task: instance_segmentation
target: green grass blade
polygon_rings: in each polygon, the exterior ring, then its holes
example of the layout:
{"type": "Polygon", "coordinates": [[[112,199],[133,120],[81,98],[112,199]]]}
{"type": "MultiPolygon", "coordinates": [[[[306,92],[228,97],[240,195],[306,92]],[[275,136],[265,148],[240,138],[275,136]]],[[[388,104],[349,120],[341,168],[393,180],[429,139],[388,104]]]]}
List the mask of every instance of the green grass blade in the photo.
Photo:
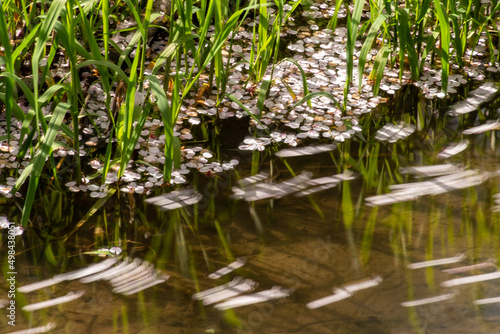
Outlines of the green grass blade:
{"type": "MultiPolygon", "coordinates": [[[[15,74],[14,65],[15,59],[12,54],[12,49],[9,38],[9,34],[7,26],[4,19],[5,15],[3,11],[3,1],[0,6],[0,17],[3,19],[0,19],[0,41],[4,49],[5,65],[7,73],[15,74]]],[[[6,81],[5,96],[6,117],[7,125],[7,133],[8,139],[10,142],[10,137],[11,117],[13,109],[14,101],[14,79],[8,76],[6,81]]]]}
{"type": "Polygon", "coordinates": [[[405,52],[406,50],[408,32],[408,14],[405,9],[399,8],[397,9],[398,15],[398,25],[399,47],[399,79],[401,82],[404,69],[405,52]]]}
{"type": "Polygon", "coordinates": [[[352,83],[353,72],[353,68],[354,50],[355,42],[359,27],[362,11],[363,13],[364,0],[356,0],[354,4],[354,9],[352,13],[352,16],[348,15],[348,19],[347,30],[348,28],[347,37],[346,53],[347,59],[347,77],[348,83],[352,83]]]}
{"type": "Polygon", "coordinates": [[[373,68],[369,78],[375,81],[373,89],[373,94],[378,95],[379,90],[385,67],[389,56],[391,51],[390,46],[384,45],[379,51],[376,56],[375,59],[373,68]]]}
{"type": "Polygon", "coordinates": [[[441,42],[441,65],[442,75],[441,73],[442,84],[441,88],[443,93],[447,94],[448,79],[449,71],[449,57],[450,35],[450,30],[448,18],[446,10],[439,0],[434,0],[435,9],[439,22],[441,42]]]}
{"type": "Polygon", "coordinates": [[[339,11],[341,6],[343,2],[343,0],[337,0],[336,2],[334,15],[332,17],[329,22],[327,26],[327,28],[332,30],[333,31],[336,29],[338,16],[339,11]]]}
{"type": "Polygon", "coordinates": [[[173,136],[175,122],[174,118],[172,114],[172,110],[169,104],[167,95],[163,89],[162,85],[156,76],[151,75],[146,77],[149,81],[151,89],[156,97],[157,104],[164,124],[165,144],[164,152],[165,156],[164,174],[167,179],[170,179],[172,168],[174,148],[174,134],[173,136]]]}
{"type": "Polygon", "coordinates": [[[241,103],[241,101],[231,94],[226,94],[227,98],[236,103],[241,108],[255,121],[269,134],[268,127],[261,122],[259,117],[253,113],[245,106],[241,103]]]}
{"type": "Polygon", "coordinates": [[[320,96],[324,96],[329,98],[333,101],[335,105],[338,109],[342,110],[342,109],[339,103],[333,95],[327,92],[321,92],[323,91],[319,92],[310,93],[305,96],[298,102],[294,105],[293,104],[292,109],[302,104],[307,101],[311,100],[312,98],[320,96]]]}
{"type": "MultiPolygon", "coordinates": [[[[287,61],[292,62],[299,70],[301,75],[303,87],[303,90],[304,96],[307,96],[309,93],[307,82],[307,78],[305,73],[303,69],[297,61],[292,58],[283,58],[278,64],[282,62],[287,61]]],[[[311,107],[312,107],[309,99],[308,101],[308,106],[311,107]]]]}
{"type": "Polygon", "coordinates": [[[358,65],[359,77],[358,91],[361,91],[362,85],[363,75],[366,63],[366,59],[368,54],[372,47],[375,38],[378,34],[381,26],[389,16],[385,14],[380,14],[377,18],[373,23],[370,29],[363,45],[360,53],[358,65]]]}
{"type": "Polygon", "coordinates": [[[268,92],[270,87],[271,81],[269,80],[264,80],[261,85],[259,92],[257,103],[256,105],[260,112],[259,117],[258,115],[259,120],[260,120],[264,107],[264,103],[268,92]]]}
{"type": "MultiPolygon", "coordinates": [[[[22,226],[26,226],[28,221],[32,205],[34,201],[36,191],[39,179],[47,158],[52,150],[52,145],[66,113],[71,107],[69,104],[60,102],[55,109],[48,126],[48,130],[44,137],[41,147],[30,164],[32,167],[27,195],[25,201],[22,214],[21,223],[22,226]]],[[[12,191],[15,192],[23,184],[25,179],[20,178],[17,181],[12,191]]]]}

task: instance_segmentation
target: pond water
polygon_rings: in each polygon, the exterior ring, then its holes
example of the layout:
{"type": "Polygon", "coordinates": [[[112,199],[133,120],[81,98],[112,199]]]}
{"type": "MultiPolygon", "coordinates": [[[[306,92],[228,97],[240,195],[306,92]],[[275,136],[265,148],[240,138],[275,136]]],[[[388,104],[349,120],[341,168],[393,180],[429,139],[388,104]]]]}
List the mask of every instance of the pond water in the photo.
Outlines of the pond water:
{"type": "MultiPolygon", "coordinates": [[[[498,119],[499,97],[463,115],[450,115],[450,110],[462,110],[456,103],[467,98],[481,83],[474,80],[460,85],[451,97],[441,100],[414,86],[386,87],[387,93],[376,108],[361,112],[353,107],[343,122],[359,129],[343,137],[337,133],[321,139],[320,145],[339,144],[316,154],[282,158],[269,146],[263,150],[245,150],[240,147],[248,135],[249,117],[232,118],[210,122],[208,148],[218,162],[239,160],[235,167],[215,174],[212,170],[192,174],[188,188],[201,195],[199,203],[165,211],[145,200],[172,191],[170,186],[152,188],[148,196],[131,192],[109,191],[99,201],[88,193],[64,191],[43,186],[30,227],[16,241],[15,267],[17,288],[105,261],[95,253],[101,248],[120,247],[122,257],[151,263],[168,280],[128,296],[118,293],[108,280],[87,283],[74,279],[67,279],[31,292],[16,292],[16,330],[55,323],[54,333],[469,333],[493,333],[500,329],[500,303],[481,304],[476,301],[500,296],[499,279],[453,286],[453,279],[496,272],[500,241],[498,133],[494,130],[466,135],[463,131],[498,119]],[[258,282],[255,293],[280,286],[294,291],[289,297],[223,311],[193,299],[193,294],[230,282],[236,275],[258,282]],[[328,181],[320,191],[299,197],[296,175],[302,175],[306,182],[341,174],[344,181],[328,181]],[[64,296],[71,291],[86,291],[81,297],[67,303],[31,312],[21,311],[24,306],[64,296]],[[239,190],[239,180],[258,173],[269,173],[256,191],[251,186],[239,190]],[[247,259],[243,266],[220,278],[212,279],[208,275],[238,259],[247,259]],[[459,262],[414,269],[409,264],[438,259],[456,258],[464,253],[459,262]],[[415,175],[406,167],[439,165],[451,170],[440,176],[428,171],[415,175]],[[385,124],[413,124],[399,140],[392,140],[385,124]],[[309,303],[334,294],[347,293],[347,298],[316,308],[309,303]],[[463,144],[464,150],[443,155],[443,149],[458,143],[463,144]],[[255,201],[237,199],[248,195],[251,188],[254,195],[268,198],[255,201]],[[449,272],[443,270],[483,263],[488,265],[449,272]],[[422,305],[408,306],[408,301],[421,301],[422,305]],[[373,205],[377,200],[388,201],[386,205],[373,205]],[[446,175],[459,175],[459,180],[450,180],[446,175]],[[420,300],[440,296],[442,300],[420,300]],[[392,197],[373,197],[392,193],[392,197]]],[[[19,199],[4,200],[0,213],[11,221],[20,221],[19,199]]],[[[300,137],[300,147],[319,145],[313,135],[300,137]]],[[[5,277],[9,276],[7,252],[2,247],[2,270],[5,277]]],[[[6,303],[9,287],[0,285],[0,303],[6,303]]],[[[192,121],[192,134],[207,132],[192,121]]],[[[14,329],[1,320],[0,332],[9,332],[14,329]]],[[[295,51],[298,46],[292,37],[288,50],[295,51]]],[[[2,233],[1,240],[6,250],[7,233],[2,233]]],[[[499,80],[490,72],[490,82],[499,80]]],[[[44,186],[51,183],[51,179],[42,181],[44,186]]]]}
{"type": "MultiPolygon", "coordinates": [[[[499,296],[500,290],[498,279],[449,288],[440,286],[445,280],[496,271],[494,266],[456,274],[445,273],[441,270],[485,262],[499,257],[499,215],[495,211],[494,194],[498,192],[498,177],[493,176],[480,185],[392,205],[369,207],[365,199],[378,193],[389,193],[388,186],[431,179],[401,173],[400,167],[437,164],[437,153],[457,136],[452,133],[453,119],[437,106],[428,105],[423,110],[408,105],[403,114],[396,103],[383,106],[363,120],[363,133],[369,133],[380,127],[380,119],[403,117],[418,118],[419,128],[407,138],[394,143],[380,142],[367,135],[365,140],[340,145],[337,150],[316,155],[285,158],[291,169],[285,166],[282,159],[261,152],[259,171],[273,170],[275,182],[287,180],[292,172],[311,171],[315,178],[339,174],[344,163],[354,170],[367,170],[374,176],[370,180],[358,172],[353,180],[345,181],[336,187],[304,197],[285,196],[278,199],[247,202],[230,198],[231,187],[237,184],[234,172],[198,178],[195,184],[205,198],[197,205],[166,212],[146,203],[144,196],[119,193],[109,199],[92,218],[75,231],[75,218],[83,216],[93,202],[78,194],[47,193],[47,204],[39,215],[43,219],[37,228],[30,229],[18,240],[16,262],[18,287],[49,278],[103,260],[84,253],[109,245],[120,245],[129,257],[147,260],[170,277],[166,282],[130,296],[115,295],[109,282],[82,283],[78,281],[67,281],[30,293],[16,293],[19,306],[59,297],[71,291],[85,290],[85,294],[75,301],[31,313],[17,312],[17,329],[54,322],[57,326],[55,333],[83,332],[130,333],[410,333],[420,332],[489,333],[499,330],[500,320],[497,316],[500,304],[474,305],[475,300],[499,296]],[[237,275],[255,280],[259,284],[257,292],[277,285],[295,290],[290,297],[221,312],[192,299],[194,293],[228,282],[237,275]],[[375,276],[383,279],[378,285],[355,293],[349,298],[315,309],[305,307],[309,302],[331,295],[336,287],[375,276]],[[452,257],[462,253],[467,256],[460,263],[417,269],[408,269],[410,263],[452,257]],[[245,257],[248,263],[234,272],[215,280],[209,279],[207,275],[241,257],[245,257]],[[454,293],[451,299],[413,307],[403,307],[400,303],[454,293]]],[[[493,131],[470,137],[469,149],[447,160],[468,169],[493,172],[498,170],[497,133],[493,131]]],[[[239,177],[250,175],[252,153],[224,151],[222,141],[220,155],[240,156],[239,177]]],[[[490,105],[455,127],[457,133],[483,117],[495,116],[497,105],[490,105]]],[[[2,207],[3,214],[15,220],[15,208],[2,207]]],[[[0,329],[4,332],[11,329],[3,321],[0,329]]],[[[423,99],[416,103],[430,103],[423,99]]]]}

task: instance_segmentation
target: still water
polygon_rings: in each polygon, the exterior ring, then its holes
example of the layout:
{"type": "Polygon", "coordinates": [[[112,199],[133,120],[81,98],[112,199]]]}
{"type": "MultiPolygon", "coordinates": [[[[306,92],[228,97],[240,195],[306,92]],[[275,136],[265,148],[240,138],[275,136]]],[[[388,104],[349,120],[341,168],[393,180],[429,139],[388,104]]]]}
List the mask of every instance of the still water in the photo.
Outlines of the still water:
{"type": "MultiPolygon", "coordinates": [[[[475,305],[476,300],[500,296],[499,279],[443,288],[442,282],[457,278],[494,272],[495,266],[457,273],[447,273],[442,270],[497,260],[499,256],[500,218],[494,203],[498,187],[498,134],[494,131],[464,137],[462,131],[497,117],[498,106],[494,103],[458,119],[447,115],[448,106],[455,101],[435,102],[424,99],[415,88],[401,90],[390,101],[362,119],[363,136],[349,142],[341,143],[336,150],[308,156],[278,158],[268,151],[248,153],[231,149],[243,139],[226,127],[212,144],[219,147],[220,160],[238,157],[240,163],[234,172],[194,177],[193,185],[204,197],[198,204],[165,212],[145,202],[147,196],[117,192],[101,203],[89,220],[82,219],[96,201],[83,194],[48,192],[43,196],[34,225],[17,239],[15,264],[17,288],[104,260],[91,253],[103,247],[120,246],[127,257],[150,261],[169,280],[129,296],[113,293],[109,282],[101,281],[85,284],[75,280],[69,280],[28,293],[16,292],[16,330],[55,323],[54,333],[438,333],[497,333],[500,329],[500,303],[475,305]],[[448,189],[436,195],[427,195],[403,202],[381,206],[368,206],[367,197],[391,192],[390,186],[430,180],[435,176],[417,176],[400,172],[402,167],[436,165],[445,162],[469,170],[489,173],[480,184],[462,189],[448,189]],[[336,175],[348,169],[354,178],[329,189],[301,197],[290,195],[253,202],[234,199],[232,189],[239,179],[249,176],[252,169],[256,172],[268,172],[275,185],[307,170],[315,178],[336,175]],[[223,311],[191,299],[193,294],[228,282],[238,275],[258,282],[255,292],[279,286],[295,290],[289,297],[223,311]],[[380,276],[378,285],[352,293],[351,297],[314,309],[306,307],[307,303],[332,295],[336,288],[380,276]],[[416,130],[408,137],[392,143],[373,139],[388,120],[400,120],[416,125],[416,130]],[[31,312],[23,312],[20,307],[84,290],[83,297],[67,303],[31,312]],[[467,150],[443,160],[437,156],[446,146],[465,138],[470,141],[467,150]],[[454,257],[458,254],[466,255],[460,262],[418,269],[407,268],[412,263],[454,257]],[[209,274],[241,257],[247,260],[245,265],[231,273],[215,280],[208,278],[209,274]],[[401,303],[444,295],[449,299],[406,308],[401,303]]],[[[1,213],[16,222],[19,209],[3,206],[1,213]]],[[[9,332],[14,329],[1,320],[0,332],[9,332]]],[[[7,286],[0,285],[0,299],[7,299],[7,286]]],[[[8,271],[6,254],[3,258],[3,274],[8,271]]],[[[163,188],[148,197],[164,193],[163,188]]],[[[466,88],[457,101],[468,94],[466,88]]]]}

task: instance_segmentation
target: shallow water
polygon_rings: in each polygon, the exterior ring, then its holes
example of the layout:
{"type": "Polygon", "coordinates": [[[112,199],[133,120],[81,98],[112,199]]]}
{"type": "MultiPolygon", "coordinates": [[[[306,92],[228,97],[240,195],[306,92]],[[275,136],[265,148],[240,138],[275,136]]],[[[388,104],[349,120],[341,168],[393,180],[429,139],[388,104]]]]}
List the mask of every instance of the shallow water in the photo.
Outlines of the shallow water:
{"type": "MultiPolygon", "coordinates": [[[[71,291],[86,290],[84,296],[75,301],[29,313],[17,309],[16,329],[39,326],[51,322],[57,323],[54,333],[80,333],[97,331],[107,333],[424,333],[492,333],[500,329],[499,304],[474,306],[474,300],[500,296],[498,279],[450,288],[441,287],[440,283],[449,279],[495,271],[494,267],[457,274],[446,274],[441,270],[498,259],[500,214],[493,212],[494,194],[498,192],[498,176],[494,175],[480,185],[433,196],[424,196],[416,200],[379,207],[368,207],[365,202],[366,197],[389,192],[388,186],[427,179],[398,173],[398,167],[438,164],[437,154],[449,143],[460,139],[462,130],[496,116],[496,104],[458,120],[445,114],[446,107],[432,105],[415,95],[417,105],[407,105],[403,114],[397,101],[363,118],[363,133],[368,141],[359,140],[340,145],[335,152],[286,159],[296,175],[304,170],[312,172],[315,178],[337,174],[345,167],[355,172],[355,179],[307,197],[296,198],[291,195],[278,199],[249,203],[228,198],[237,179],[234,173],[222,173],[215,177],[200,176],[193,181],[204,198],[197,206],[166,212],[144,202],[144,196],[116,192],[90,220],[74,231],[76,223],[95,202],[79,194],[48,193],[38,216],[44,218],[17,240],[16,266],[18,287],[101,261],[86,253],[107,245],[121,246],[129,257],[148,260],[171,278],[166,282],[128,297],[113,293],[108,282],[84,283],[68,281],[30,293],[17,293],[16,305],[21,306],[61,296],[71,291]],[[278,285],[296,290],[290,297],[226,311],[218,311],[191,298],[194,293],[225,283],[238,275],[258,281],[257,292],[278,285]],[[350,298],[316,309],[308,309],[305,304],[332,294],[335,287],[375,276],[384,279],[378,286],[356,292],[350,298]],[[409,137],[392,144],[373,140],[373,135],[389,118],[409,120],[419,128],[409,137]],[[452,257],[460,253],[468,256],[463,262],[422,269],[407,269],[409,263],[452,257]],[[242,268],[217,280],[208,279],[208,274],[230,263],[237,257],[245,257],[248,261],[242,268]],[[401,302],[456,293],[452,299],[415,307],[402,307],[401,302]]],[[[473,169],[492,172],[498,170],[497,132],[492,131],[467,137],[471,143],[468,149],[446,161],[473,169]]],[[[288,179],[291,172],[280,158],[272,157],[265,151],[260,154],[259,172],[272,169],[276,183],[288,179]]],[[[252,154],[221,150],[220,157],[239,155],[240,163],[237,171],[241,178],[250,174],[252,154]]],[[[14,208],[2,207],[3,214],[15,221],[14,208]]],[[[3,333],[14,329],[2,322],[0,329],[3,333]]],[[[1,299],[8,294],[2,285],[1,299]]]]}
{"type": "MultiPolygon", "coordinates": [[[[446,289],[439,285],[446,280],[495,271],[494,267],[456,274],[447,274],[443,270],[499,258],[500,216],[494,209],[494,195],[499,192],[498,176],[494,175],[480,185],[380,207],[367,206],[367,197],[391,192],[388,186],[431,179],[399,173],[399,168],[444,163],[437,155],[451,143],[470,140],[466,150],[443,161],[473,170],[496,172],[498,168],[498,132],[492,131],[477,135],[462,135],[463,130],[498,118],[498,99],[480,110],[458,117],[447,116],[450,105],[463,99],[477,85],[470,83],[459,87],[449,100],[429,100],[415,86],[405,86],[369,114],[359,115],[361,131],[329,153],[283,159],[276,157],[271,149],[256,153],[236,150],[248,134],[249,118],[209,121],[220,128],[220,135],[210,134],[209,148],[217,161],[241,160],[235,171],[189,175],[192,184],[204,197],[196,206],[165,212],[145,202],[146,198],[170,191],[170,187],[156,189],[148,196],[115,192],[88,220],[83,218],[97,201],[88,194],[42,190],[32,225],[17,241],[16,253],[17,287],[48,279],[58,274],[85,267],[103,260],[89,253],[102,247],[121,246],[126,256],[149,261],[169,278],[166,282],[127,297],[113,292],[111,284],[103,281],[86,284],[73,280],[25,294],[16,292],[16,329],[0,321],[0,333],[55,323],[54,333],[421,333],[490,333],[500,331],[499,304],[476,306],[474,300],[500,296],[498,279],[446,289]],[[303,171],[311,172],[314,178],[336,175],[346,170],[353,171],[355,179],[309,196],[297,198],[292,195],[250,203],[230,198],[238,179],[251,175],[255,172],[270,172],[274,183],[282,182],[303,171]],[[256,292],[278,285],[296,290],[290,297],[222,312],[192,299],[193,294],[228,282],[237,275],[255,280],[259,285],[256,292]],[[307,303],[333,294],[334,288],[376,276],[383,278],[378,286],[355,292],[351,297],[317,309],[306,308],[307,303]],[[375,141],[375,133],[384,126],[398,121],[414,124],[417,129],[408,137],[393,143],[375,141]],[[75,301],[29,313],[20,311],[22,306],[55,298],[80,289],[86,293],[75,301]],[[462,262],[423,269],[408,269],[410,263],[453,257],[461,253],[467,256],[462,262]],[[243,256],[248,260],[242,268],[217,280],[209,279],[207,275],[243,256]],[[401,303],[450,293],[457,294],[452,299],[415,307],[403,307],[401,303]]],[[[15,199],[0,207],[0,213],[13,221],[20,221],[15,199]]],[[[194,137],[207,139],[200,128],[193,127],[194,137]]],[[[0,300],[8,298],[6,286],[0,285],[0,300]]],[[[7,272],[6,254],[2,248],[3,274],[7,272]]],[[[314,140],[305,138],[300,145],[316,144],[314,140]]],[[[0,240],[5,246],[6,233],[1,232],[0,240]]],[[[323,145],[334,141],[330,139],[320,139],[323,145]]],[[[289,43],[298,39],[289,36],[289,43]]]]}

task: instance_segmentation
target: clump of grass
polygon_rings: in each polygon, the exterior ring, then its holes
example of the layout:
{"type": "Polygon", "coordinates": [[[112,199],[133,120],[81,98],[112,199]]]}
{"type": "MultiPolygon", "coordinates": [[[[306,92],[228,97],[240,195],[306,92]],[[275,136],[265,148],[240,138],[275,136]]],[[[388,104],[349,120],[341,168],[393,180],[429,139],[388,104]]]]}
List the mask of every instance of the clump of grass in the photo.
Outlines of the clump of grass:
{"type": "MultiPolygon", "coordinates": [[[[367,62],[367,56],[376,38],[382,44],[376,57],[370,78],[375,81],[374,94],[378,93],[381,75],[387,63],[392,65],[397,63],[399,67],[399,77],[401,81],[404,68],[408,65],[412,80],[418,80],[424,64],[430,55],[431,62],[440,68],[442,81],[441,89],[443,93],[447,95],[451,59],[460,67],[464,66],[465,58],[465,50],[474,48],[477,44],[483,30],[490,25],[496,32],[497,28],[494,17],[498,19],[500,7],[497,3],[493,8],[488,4],[484,4],[479,1],[474,1],[454,3],[426,0],[421,2],[405,2],[397,7],[391,2],[387,1],[376,3],[370,2],[370,19],[364,22],[363,27],[369,22],[370,28],[364,41],[359,61],[359,89],[361,89],[362,78],[367,62]]],[[[348,16],[348,38],[347,45],[348,73],[352,73],[349,59],[352,52],[353,45],[350,40],[356,35],[360,23],[357,18],[365,2],[355,1],[353,14],[348,16]]],[[[489,33],[487,33],[490,61],[495,62],[495,56],[497,50],[489,33]]],[[[352,75],[348,75],[348,79],[352,79],[352,75]]]]}

